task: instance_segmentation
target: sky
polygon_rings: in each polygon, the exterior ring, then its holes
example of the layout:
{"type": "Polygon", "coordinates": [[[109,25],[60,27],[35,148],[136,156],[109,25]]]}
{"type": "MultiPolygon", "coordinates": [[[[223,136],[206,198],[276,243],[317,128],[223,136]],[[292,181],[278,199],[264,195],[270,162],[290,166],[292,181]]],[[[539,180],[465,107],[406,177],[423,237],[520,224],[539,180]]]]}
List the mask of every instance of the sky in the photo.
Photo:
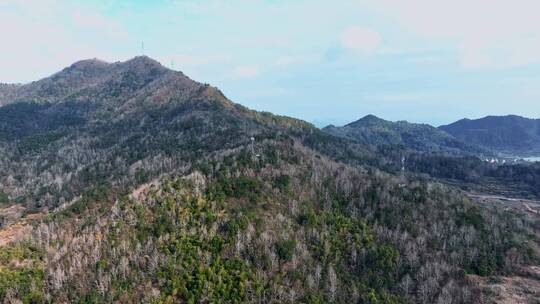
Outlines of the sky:
{"type": "Polygon", "coordinates": [[[371,113],[392,121],[401,120],[441,125],[463,118],[477,118],[489,115],[515,114],[533,118],[540,118],[540,0],[459,0],[445,1],[421,0],[194,0],[0,0],[0,83],[25,83],[48,76],[79,60],[97,58],[111,62],[122,61],[143,54],[158,60],[167,67],[182,71],[193,79],[219,87],[229,99],[254,109],[304,119],[320,127],[329,124],[342,125],[371,113]]]}

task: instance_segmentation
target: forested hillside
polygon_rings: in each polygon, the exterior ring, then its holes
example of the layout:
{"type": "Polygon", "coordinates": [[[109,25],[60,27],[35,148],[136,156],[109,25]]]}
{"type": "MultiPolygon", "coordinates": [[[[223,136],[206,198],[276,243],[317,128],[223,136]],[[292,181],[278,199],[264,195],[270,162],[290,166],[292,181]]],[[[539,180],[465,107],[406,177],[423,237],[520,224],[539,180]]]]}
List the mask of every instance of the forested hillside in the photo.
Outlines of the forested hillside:
{"type": "Polygon", "coordinates": [[[360,142],[364,144],[375,146],[400,146],[410,151],[436,153],[466,155],[475,155],[486,154],[488,150],[483,150],[480,146],[476,146],[465,141],[462,141],[443,131],[426,124],[419,124],[409,123],[405,121],[393,122],[382,119],[372,115],[368,115],[354,122],[348,124],[342,127],[328,126],[322,130],[333,135],[346,138],[360,142]]]}
{"type": "Polygon", "coordinates": [[[540,197],[540,170],[536,164],[519,163],[515,164],[511,161],[495,163],[485,162],[486,157],[495,157],[493,150],[476,145],[465,137],[461,140],[454,137],[446,132],[425,124],[415,124],[402,121],[398,122],[392,122],[381,119],[372,115],[369,115],[342,127],[328,126],[322,129],[323,132],[369,146],[377,155],[376,161],[370,164],[389,172],[397,172],[402,165],[407,174],[427,176],[432,179],[449,180],[463,188],[469,189],[472,187],[493,194],[507,194],[516,197],[526,197],[536,199],[540,197]]]}
{"type": "Polygon", "coordinates": [[[538,265],[538,222],[512,211],[476,205],[455,189],[432,181],[396,176],[395,152],[380,153],[380,148],[330,135],[300,120],[253,111],[229,101],[217,88],[196,82],[144,56],[126,62],[110,64],[94,60],[80,62],[42,81],[10,88],[10,93],[2,95],[4,106],[0,107],[0,202],[3,213],[0,252],[0,298],[9,303],[243,303],[490,303],[493,295],[476,284],[471,275],[486,277],[520,274],[524,266],[538,265]]]}
{"type": "MultiPolygon", "coordinates": [[[[280,141],[268,140],[260,147],[267,151],[261,158],[255,158],[247,148],[231,153],[217,154],[207,161],[197,164],[186,178],[166,178],[152,182],[127,196],[116,188],[100,189],[83,195],[81,200],[62,211],[48,217],[36,227],[32,239],[13,249],[35,252],[36,260],[29,269],[13,269],[33,273],[32,281],[23,282],[26,289],[33,290],[34,299],[50,298],[54,301],[87,302],[191,301],[202,302],[223,299],[232,302],[293,302],[319,303],[330,302],[397,303],[414,302],[427,303],[442,302],[465,303],[489,298],[467,281],[467,272],[485,276],[514,272],[520,265],[533,263],[534,259],[525,242],[529,237],[525,222],[514,215],[499,211],[484,210],[473,205],[457,193],[438,184],[411,183],[402,188],[394,177],[372,170],[362,171],[334,162],[296,145],[293,140],[280,141]]],[[[8,292],[14,285],[8,283],[4,292],[12,297],[25,296],[8,292]]]]}
{"type": "Polygon", "coordinates": [[[500,153],[513,156],[535,156],[540,155],[540,120],[536,119],[530,119],[513,115],[507,116],[489,116],[484,118],[472,120],[468,119],[464,119],[451,124],[439,127],[449,133],[462,140],[479,145],[496,153],[500,153]]]}

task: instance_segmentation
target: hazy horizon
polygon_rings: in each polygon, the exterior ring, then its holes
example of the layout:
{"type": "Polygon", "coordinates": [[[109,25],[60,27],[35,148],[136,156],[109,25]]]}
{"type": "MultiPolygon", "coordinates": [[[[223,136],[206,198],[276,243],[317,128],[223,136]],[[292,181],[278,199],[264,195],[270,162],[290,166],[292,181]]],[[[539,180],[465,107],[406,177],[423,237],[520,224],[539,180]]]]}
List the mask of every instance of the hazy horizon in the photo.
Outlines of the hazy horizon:
{"type": "Polygon", "coordinates": [[[109,62],[122,61],[143,54],[156,59],[166,66],[183,72],[195,80],[217,86],[233,101],[255,109],[298,118],[311,122],[320,127],[330,124],[343,125],[370,114],[392,121],[404,120],[437,126],[465,118],[475,119],[491,115],[518,115],[533,118],[540,118],[540,55],[534,51],[540,46],[540,35],[535,32],[540,24],[534,13],[540,8],[540,4],[531,0],[524,0],[517,3],[481,0],[470,3],[464,0],[436,4],[426,0],[415,0],[409,5],[389,0],[372,3],[362,0],[346,0],[331,4],[324,1],[222,1],[212,0],[200,2],[164,0],[156,1],[31,1],[9,0],[0,4],[0,25],[9,30],[3,38],[4,50],[0,62],[0,83],[24,83],[44,78],[79,60],[98,57],[109,62]]]}

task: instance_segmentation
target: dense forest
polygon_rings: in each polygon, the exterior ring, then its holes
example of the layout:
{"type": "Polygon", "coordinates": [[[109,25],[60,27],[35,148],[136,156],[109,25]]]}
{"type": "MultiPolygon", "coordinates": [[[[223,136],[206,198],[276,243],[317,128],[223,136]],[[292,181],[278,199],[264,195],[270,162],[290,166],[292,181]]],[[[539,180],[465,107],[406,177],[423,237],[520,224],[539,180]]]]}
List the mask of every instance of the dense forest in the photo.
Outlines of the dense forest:
{"type": "Polygon", "coordinates": [[[514,115],[508,115],[506,116],[489,116],[479,119],[463,119],[451,124],[439,127],[442,130],[451,134],[457,138],[482,146],[492,151],[513,156],[517,155],[522,156],[535,156],[540,154],[540,119],[532,119],[514,115]]]}
{"type": "Polygon", "coordinates": [[[397,303],[466,303],[479,300],[487,302],[488,295],[468,284],[467,274],[487,276],[514,272],[519,265],[535,262],[532,251],[526,245],[529,238],[528,223],[515,214],[494,210],[483,210],[452,190],[440,184],[410,182],[403,188],[393,176],[377,171],[361,171],[332,161],[309,150],[297,149],[293,140],[282,142],[264,142],[266,154],[257,159],[246,148],[229,155],[215,155],[210,161],[199,163],[182,178],[166,178],[146,184],[141,190],[126,195],[119,188],[104,186],[87,191],[79,201],[45,219],[36,227],[32,239],[10,248],[10,258],[33,260],[21,269],[12,269],[8,276],[21,276],[21,281],[5,279],[3,294],[13,298],[19,297],[34,301],[97,303],[102,302],[208,302],[224,300],[228,302],[285,302],[324,303],[328,302],[397,303]]]}
{"type": "Polygon", "coordinates": [[[456,180],[461,183],[468,184],[470,183],[481,187],[491,183],[497,184],[500,192],[510,191],[509,188],[516,188],[513,193],[517,196],[536,198],[540,197],[540,163],[498,164],[491,164],[481,160],[478,157],[466,156],[430,155],[410,154],[408,160],[408,168],[414,172],[419,173],[425,173],[432,177],[456,180]]]}
{"type": "Polygon", "coordinates": [[[518,180],[527,173],[526,185],[536,185],[538,167],[475,167],[477,163],[458,161],[461,156],[420,155],[398,146],[376,146],[330,135],[301,120],[253,111],[228,100],[217,88],[195,82],[180,73],[169,70],[145,56],[112,65],[94,60],[77,63],[50,77],[24,86],[9,87],[9,94],[0,92],[0,147],[0,206],[4,211],[2,223],[6,235],[14,235],[17,228],[24,233],[0,246],[0,298],[7,303],[435,303],[490,303],[494,296],[476,282],[475,277],[490,279],[520,274],[525,266],[538,265],[538,221],[512,210],[479,205],[467,198],[461,191],[431,178],[474,179],[475,174],[518,180]],[[399,175],[401,154],[408,153],[408,175],[399,175]],[[453,160],[463,167],[445,164],[453,160]]]}
{"type": "Polygon", "coordinates": [[[471,144],[465,139],[458,139],[449,134],[444,131],[427,124],[417,124],[404,121],[393,122],[382,119],[372,115],[368,115],[356,121],[341,127],[336,127],[331,125],[321,129],[325,132],[340,137],[354,140],[367,145],[376,146],[383,146],[402,147],[412,151],[419,152],[439,153],[448,154],[486,154],[490,151],[478,145],[471,144]]]}

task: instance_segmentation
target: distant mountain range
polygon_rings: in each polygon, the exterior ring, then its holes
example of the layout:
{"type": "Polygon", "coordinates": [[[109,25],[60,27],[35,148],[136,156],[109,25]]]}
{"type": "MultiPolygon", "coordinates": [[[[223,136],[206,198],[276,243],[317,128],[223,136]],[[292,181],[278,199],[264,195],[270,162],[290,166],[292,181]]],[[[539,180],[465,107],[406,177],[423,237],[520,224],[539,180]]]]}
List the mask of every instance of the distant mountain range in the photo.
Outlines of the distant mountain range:
{"type": "Polygon", "coordinates": [[[507,116],[490,116],[477,120],[463,119],[451,124],[439,127],[439,129],[444,131],[463,141],[481,146],[491,151],[508,155],[517,156],[536,156],[540,155],[540,119],[530,119],[513,115],[507,116]]]}
{"type": "Polygon", "coordinates": [[[341,127],[331,125],[323,128],[323,131],[333,135],[357,141],[365,145],[382,146],[400,146],[412,151],[421,152],[478,155],[521,156],[540,156],[540,119],[530,119],[514,115],[504,116],[490,116],[477,120],[464,119],[448,125],[441,126],[437,128],[427,124],[410,123],[405,121],[391,122],[372,115],[368,115],[356,121],[341,127]]]}
{"type": "Polygon", "coordinates": [[[367,145],[384,146],[400,146],[406,149],[418,152],[432,152],[456,154],[481,154],[487,152],[479,146],[470,144],[458,139],[447,133],[428,124],[422,124],[410,123],[405,121],[393,122],[382,119],[372,115],[368,115],[354,122],[348,124],[342,127],[336,127],[332,125],[323,128],[324,131],[335,136],[355,140],[367,145]]]}

